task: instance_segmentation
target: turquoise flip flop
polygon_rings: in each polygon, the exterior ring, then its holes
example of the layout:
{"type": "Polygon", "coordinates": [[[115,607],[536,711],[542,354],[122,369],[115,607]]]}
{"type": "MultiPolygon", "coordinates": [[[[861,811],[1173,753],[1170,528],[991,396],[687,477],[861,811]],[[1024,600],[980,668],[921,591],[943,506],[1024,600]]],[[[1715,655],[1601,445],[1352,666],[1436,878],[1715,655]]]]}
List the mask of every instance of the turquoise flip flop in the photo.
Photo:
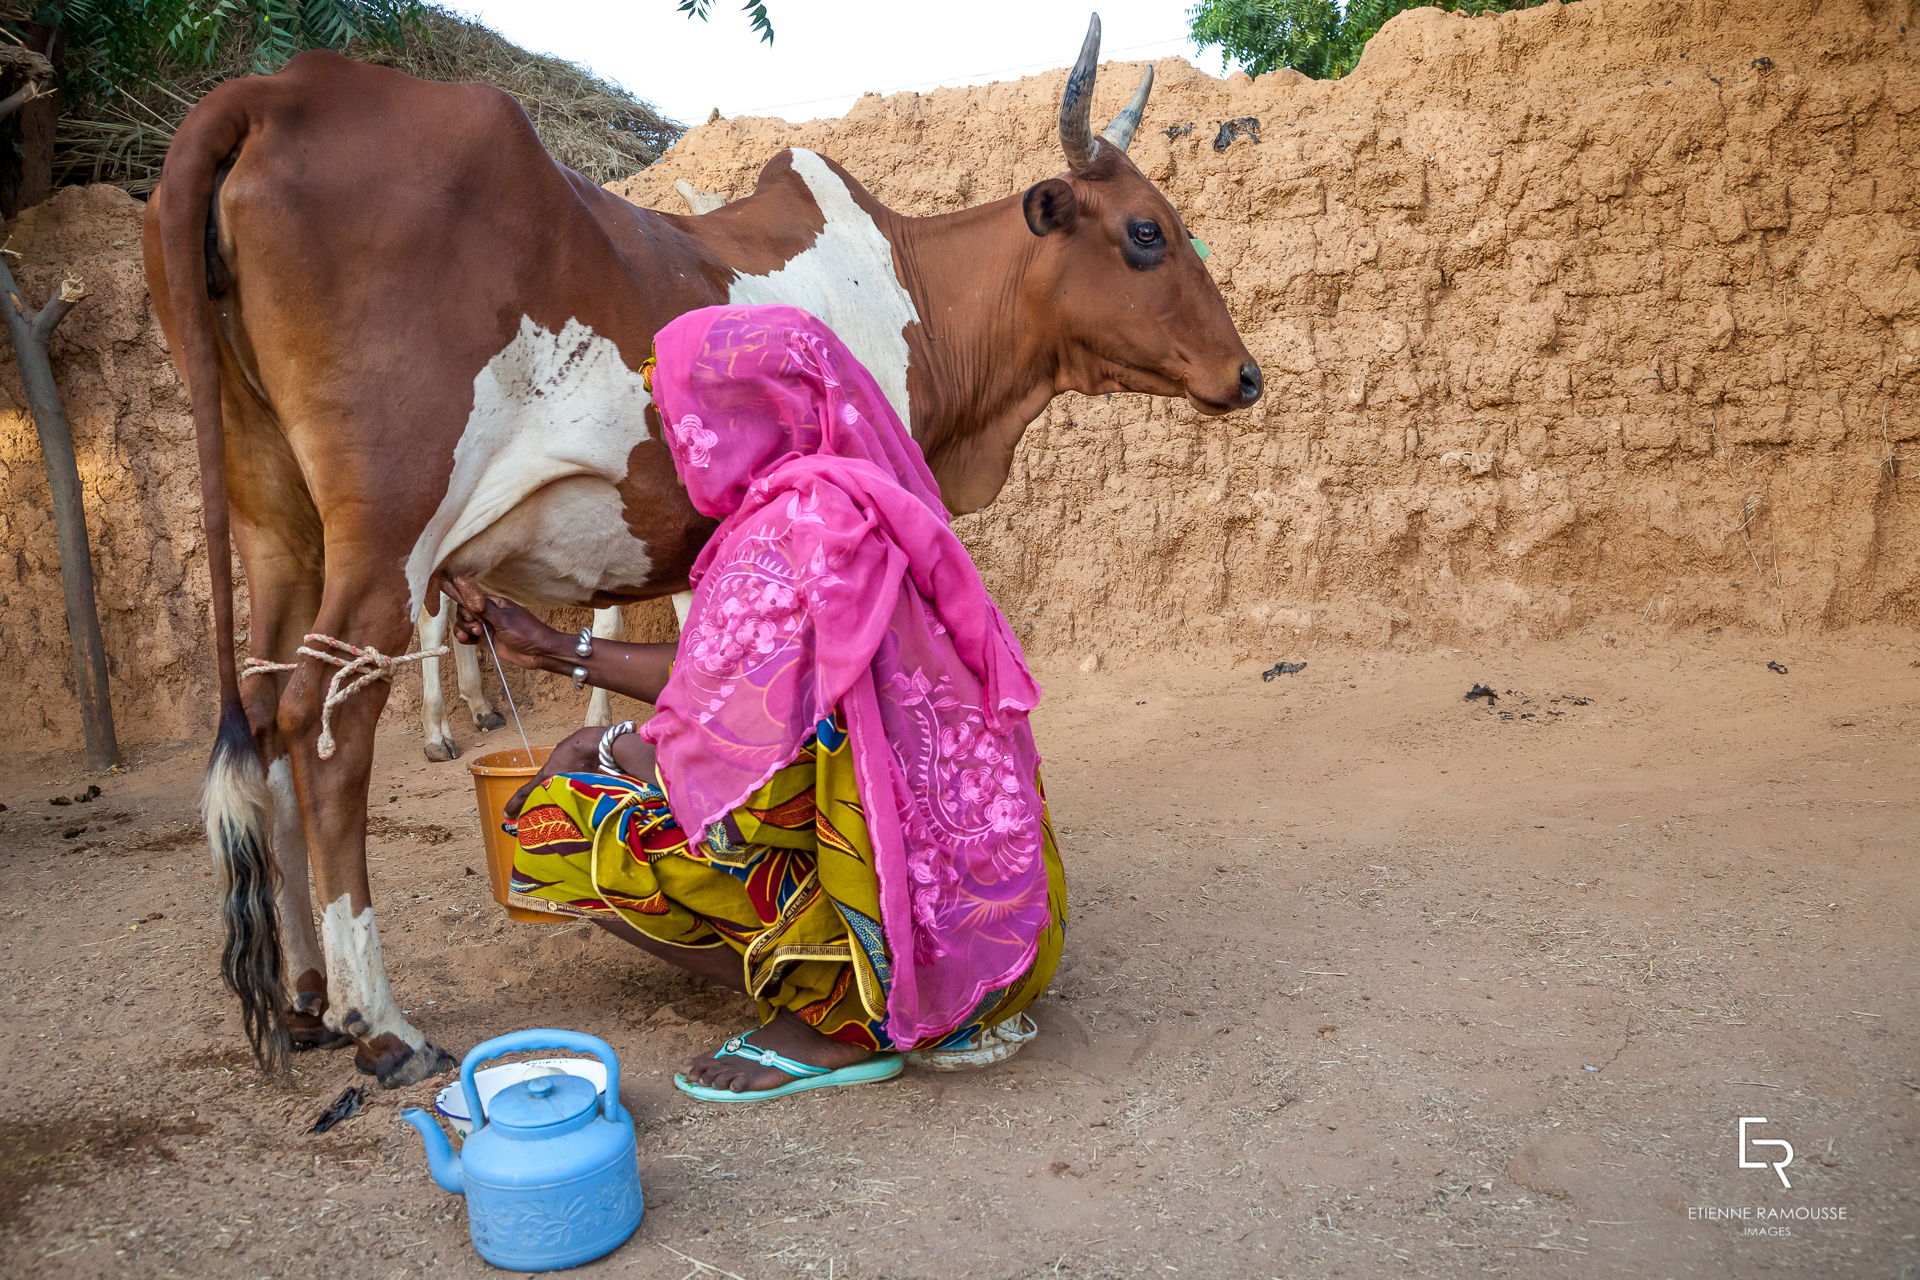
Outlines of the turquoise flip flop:
{"type": "Polygon", "coordinates": [[[683,1092],[702,1101],[725,1103],[764,1101],[810,1090],[882,1081],[899,1075],[904,1065],[898,1054],[878,1053],[851,1065],[837,1069],[828,1069],[799,1062],[748,1042],[747,1033],[728,1040],[714,1053],[714,1057],[739,1057],[763,1066],[768,1066],[797,1077],[786,1084],[771,1089],[744,1091],[718,1089],[691,1082],[683,1073],[675,1073],[674,1084],[683,1092]]]}

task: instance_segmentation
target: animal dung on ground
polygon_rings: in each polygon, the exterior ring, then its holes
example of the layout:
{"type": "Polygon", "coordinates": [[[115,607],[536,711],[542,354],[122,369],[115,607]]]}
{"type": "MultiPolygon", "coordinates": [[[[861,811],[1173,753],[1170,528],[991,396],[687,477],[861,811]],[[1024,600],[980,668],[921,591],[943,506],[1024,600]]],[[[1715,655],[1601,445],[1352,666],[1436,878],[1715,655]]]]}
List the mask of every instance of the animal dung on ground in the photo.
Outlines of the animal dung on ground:
{"type": "Polygon", "coordinates": [[[1769,670],[1782,675],[1788,674],[1789,668],[1777,661],[1770,661],[1767,665],[1769,670]]]}
{"type": "Polygon", "coordinates": [[[1276,676],[1294,674],[1304,670],[1308,664],[1304,661],[1298,662],[1291,662],[1281,661],[1261,673],[1263,681],[1271,682],[1276,676]]]}
{"type": "Polygon", "coordinates": [[[1531,720],[1546,725],[1570,714],[1561,706],[1580,707],[1590,706],[1593,699],[1571,695],[1555,695],[1538,700],[1523,690],[1506,689],[1497,691],[1483,684],[1475,684],[1464,697],[1465,701],[1484,700],[1490,713],[1502,721],[1513,722],[1531,720]],[[1502,697],[1507,700],[1507,709],[1501,709],[1497,704],[1502,697]]]}
{"type": "Polygon", "coordinates": [[[337,1125],[359,1113],[364,1103],[364,1093],[359,1086],[350,1086],[320,1115],[307,1132],[311,1134],[324,1134],[337,1125]]]}

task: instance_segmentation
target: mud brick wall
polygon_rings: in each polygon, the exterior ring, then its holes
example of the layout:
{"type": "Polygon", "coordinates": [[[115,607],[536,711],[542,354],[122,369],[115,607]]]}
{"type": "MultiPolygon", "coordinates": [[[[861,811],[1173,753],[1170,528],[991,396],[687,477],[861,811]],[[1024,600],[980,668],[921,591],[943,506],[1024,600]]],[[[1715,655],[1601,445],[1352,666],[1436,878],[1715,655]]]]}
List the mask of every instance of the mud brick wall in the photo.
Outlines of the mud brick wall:
{"type": "MultiPolygon", "coordinates": [[[[1920,73],[1905,4],[1588,0],[1475,20],[1422,9],[1393,20],[1348,79],[1314,83],[1289,72],[1223,81],[1168,60],[1132,153],[1213,249],[1209,264],[1269,382],[1261,406],[1221,420],[1144,396],[1061,397],[1027,435],[1005,493],[961,528],[1031,651],[1043,658],[1126,660],[1171,650],[1237,660],[1316,643],[1405,646],[1555,637],[1584,627],[1813,629],[1920,621],[1920,73]]],[[[210,717],[211,663],[191,424],[140,284],[137,205],[110,189],[71,190],[9,227],[33,298],[72,270],[93,292],[62,328],[55,350],[87,480],[122,737],[135,742],[199,733],[210,717]]],[[[838,159],[894,209],[924,215],[1000,197],[1059,171],[1054,119],[1062,72],[980,88],[868,98],[835,121],[719,120],[691,131],[662,163],[615,188],[638,202],[683,211],[673,180],[738,198],[777,149],[798,144],[838,159]]],[[[12,369],[0,371],[0,664],[22,679],[0,709],[0,729],[53,745],[77,745],[51,523],[37,450],[12,369]]],[[[1095,116],[1119,109],[1139,66],[1113,63],[1102,71],[1095,116]]]]}

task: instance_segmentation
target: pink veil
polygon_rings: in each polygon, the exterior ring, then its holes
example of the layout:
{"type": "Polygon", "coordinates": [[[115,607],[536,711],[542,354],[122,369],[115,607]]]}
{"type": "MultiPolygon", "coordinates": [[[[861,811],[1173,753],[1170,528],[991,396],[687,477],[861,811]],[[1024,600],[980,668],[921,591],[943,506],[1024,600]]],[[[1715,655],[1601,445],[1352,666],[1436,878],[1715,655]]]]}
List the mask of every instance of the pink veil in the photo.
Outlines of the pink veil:
{"type": "Polygon", "coordinates": [[[653,387],[670,450],[695,508],[722,521],[692,570],[693,602],[671,678],[643,735],[654,742],[673,810],[684,830],[702,832],[791,760],[817,723],[839,708],[844,714],[876,862],[888,951],[887,1033],[900,1049],[937,1040],[965,1022],[984,997],[1024,974],[1048,920],[1037,753],[1026,716],[1041,696],[1015,638],[953,532],[930,470],[872,377],[826,326],[803,310],[781,307],[714,307],[683,315],[658,333],[653,387]]]}

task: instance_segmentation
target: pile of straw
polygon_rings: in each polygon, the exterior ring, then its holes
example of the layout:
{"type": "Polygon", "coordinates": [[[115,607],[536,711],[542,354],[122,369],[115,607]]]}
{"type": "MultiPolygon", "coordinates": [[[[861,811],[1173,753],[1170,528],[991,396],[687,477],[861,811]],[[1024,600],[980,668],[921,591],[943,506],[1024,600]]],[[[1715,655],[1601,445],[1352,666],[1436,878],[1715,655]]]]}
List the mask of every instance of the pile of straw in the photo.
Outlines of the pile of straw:
{"type": "MultiPolygon", "coordinates": [[[[551,154],[598,184],[629,176],[655,161],[685,130],[624,90],[562,59],[530,53],[476,22],[442,10],[430,9],[421,28],[399,49],[352,48],[351,55],[431,80],[485,82],[512,93],[522,104],[551,154]]],[[[189,107],[216,84],[246,72],[250,51],[235,49],[222,66],[180,70],[129,93],[85,104],[61,118],[54,163],[56,184],[110,182],[142,197],[153,189],[175,128],[189,107]]]]}

